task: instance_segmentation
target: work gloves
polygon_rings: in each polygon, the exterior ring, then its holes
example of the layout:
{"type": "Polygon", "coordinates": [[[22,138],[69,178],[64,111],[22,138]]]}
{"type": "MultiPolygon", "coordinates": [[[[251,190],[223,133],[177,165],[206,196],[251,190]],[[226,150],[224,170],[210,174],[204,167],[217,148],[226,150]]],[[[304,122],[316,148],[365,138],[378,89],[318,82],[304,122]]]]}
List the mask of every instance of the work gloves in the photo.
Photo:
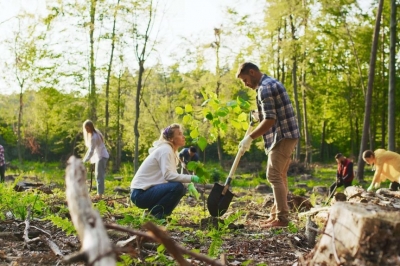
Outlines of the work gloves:
{"type": "Polygon", "coordinates": [[[243,139],[239,144],[239,151],[241,154],[242,155],[247,151],[250,149],[251,144],[253,140],[249,135],[248,135],[243,138],[243,139]]]}
{"type": "Polygon", "coordinates": [[[204,183],[204,180],[198,176],[197,175],[193,175],[191,178],[191,182],[196,183],[204,183]]]}
{"type": "Polygon", "coordinates": [[[375,187],[374,184],[372,184],[368,187],[367,191],[369,192],[374,190],[374,188],[377,189],[380,187],[380,183],[375,183],[375,187]]]}
{"type": "Polygon", "coordinates": [[[197,200],[198,200],[200,195],[198,191],[196,189],[193,183],[189,183],[188,188],[188,190],[189,194],[197,200]]]}

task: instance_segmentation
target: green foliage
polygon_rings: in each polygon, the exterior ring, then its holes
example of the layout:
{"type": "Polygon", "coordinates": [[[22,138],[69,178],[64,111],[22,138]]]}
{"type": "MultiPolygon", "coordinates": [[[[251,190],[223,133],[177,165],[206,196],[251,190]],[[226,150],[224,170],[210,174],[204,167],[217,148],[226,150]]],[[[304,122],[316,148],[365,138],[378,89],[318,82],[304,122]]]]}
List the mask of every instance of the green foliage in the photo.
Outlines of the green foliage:
{"type": "Polygon", "coordinates": [[[105,216],[104,215],[109,213],[109,209],[105,201],[103,200],[102,200],[98,201],[98,202],[94,204],[94,206],[99,212],[101,216],[105,216]]]}
{"type": "Polygon", "coordinates": [[[305,188],[296,188],[293,192],[294,195],[301,196],[305,196],[307,191],[305,188]]]}
{"type": "Polygon", "coordinates": [[[54,215],[50,215],[45,218],[45,220],[51,221],[54,225],[62,230],[68,235],[76,234],[76,232],[75,228],[73,224],[69,219],[60,217],[61,216],[54,215]]]}
{"type": "Polygon", "coordinates": [[[207,236],[211,238],[212,242],[211,243],[208,251],[208,255],[212,257],[216,257],[220,254],[221,250],[220,249],[222,245],[223,241],[223,236],[229,233],[230,229],[228,228],[229,224],[234,223],[232,222],[236,221],[242,214],[241,210],[237,212],[224,219],[222,223],[219,220],[218,224],[218,228],[213,228],[208,232],[207,236]]]}
{"type": "Polygon", "coordinates": [[[40,195],[32,191],[28,191],[18,192],[14,190],[12,186],[2,183],[0,186],[0,195],[2,195],[0,198],[0,206],[1,218],[4,219],[5,217],[5,213],[9,213],[17,219],[25,220],[27,215],[28,206],[32,207],[31,208],[31,218],[38,215],[43,215],[43,211],[45,204],[39,196],[40,195]]]}

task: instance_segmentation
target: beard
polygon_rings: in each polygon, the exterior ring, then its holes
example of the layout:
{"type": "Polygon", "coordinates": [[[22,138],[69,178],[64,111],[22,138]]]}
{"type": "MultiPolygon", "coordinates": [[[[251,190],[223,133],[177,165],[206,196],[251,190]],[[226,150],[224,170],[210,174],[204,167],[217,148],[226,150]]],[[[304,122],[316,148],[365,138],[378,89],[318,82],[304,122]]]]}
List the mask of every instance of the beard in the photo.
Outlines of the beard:
{"type": "Polygon", "coordinates": [[[251,76],[250,79],[250,84],[251,82],[250,87],[253,89],[257,89],[259,84],[259,79],[255,78],[257,77],[251,76]]]}

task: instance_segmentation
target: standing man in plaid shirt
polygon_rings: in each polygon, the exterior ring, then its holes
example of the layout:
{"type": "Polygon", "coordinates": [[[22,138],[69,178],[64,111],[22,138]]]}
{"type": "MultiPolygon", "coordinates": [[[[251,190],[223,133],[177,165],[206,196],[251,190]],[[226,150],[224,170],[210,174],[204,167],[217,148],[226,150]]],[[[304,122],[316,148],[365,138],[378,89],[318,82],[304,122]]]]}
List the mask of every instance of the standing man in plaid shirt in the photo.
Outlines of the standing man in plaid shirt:
{"type": "Polygon", "coordinates": [[[271,210],[271,214],[262,227],[267,228],[287,227],[289,222],[289,208],[287,202],[288,188],[287,173],[291,159],[291,155],[295,148],[300,136],[297,122],[291,102],[284,86],[277,80],[262,73],[256,65],[249,62],[241,64],[237,72],[236,77],[242,80],[245,86],[249,87],[257,92],[256,100],[260,123],[257,127],[240,142],[239,146],[239,150],[243,153],[250,149],[252,140],[261,136],[263,136],[265,151],[268,156],[266,175],[268,180],[271,184],[274,196],[274,204],[271,210]]]}
{"type": "Polygon", "coordinates": [[[4,148],[1,144],[0,146],[0,182],[4,182],[5,180],[5,166],[6,168],[5,161],[5,155],[4,148]]]}

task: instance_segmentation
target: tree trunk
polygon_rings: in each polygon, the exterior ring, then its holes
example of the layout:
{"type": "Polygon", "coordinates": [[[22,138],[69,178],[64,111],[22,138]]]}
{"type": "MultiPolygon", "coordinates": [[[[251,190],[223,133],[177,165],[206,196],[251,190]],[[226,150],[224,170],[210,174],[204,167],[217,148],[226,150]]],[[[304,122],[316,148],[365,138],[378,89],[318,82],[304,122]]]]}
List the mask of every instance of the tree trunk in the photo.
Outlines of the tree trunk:
{"type": "Polygon", "coordinates": [[[111,240],[109,238],[100,215],[98,211],[93,209],[91,200],[89,196],[88,189],[86,182],[86,170],[81,160],[71,156],[68,161],[68,165],[66,169],[66,197],[72,221],[75,227],[79,237],[81,245],[81,249],[78,254],[71,255],[64,258],[65,261],[72,262],[82,258],[86,263],[86,265],[107,266],[116,265],[115,254],[111,240]]]}
{"type": "MultiPolygon", "coordinates": [[[[302,90],[303,111],[304,129],[305,141],[306,145],[304,162],[306,165],[307,166],[311,163],[312,159],[312,147],[310,142],[310,138],[308,130],[307,110],[306,92],[306,88],[305,86],[301,86],[302,90]]],[[[303,74],[303,84],[305,84],[305,74],[303,74]]]]}
{"type": "Polygon", "coordinates": [[[139,125],[140,109],[140,102],[142,86],[142,83],[144,71],[144,60],[140,60],[139,63],[138,84],[137,82],[136,98],[135,119],[134,126],[135,142],[134,163],[134,173],[136,173],[138,169],[139,165],[139,159],[138,161],[139,153],[139,139],[140,135],[138,125],[139,125]]]}
{"type": "Polygon", "coordinates": [[[398,211],[388,209],[377,205],[345,202],[337,202],[330,208],[329,218],[326,224],[324,231],[316,247],[312,250],[306,263],[301,265],[367,265],[396,265],[396,262],[393,263],[393,258],[397,258],[400,245],[398,240],[399,236],[398,229],[400,226],[398,211]]]}
{"type": "Polygon", "coordinates": [[[395,96],[396,64],[396,37],[397,31],[396,24],[396,8],[397,10],[396,0],[391,0],[391,6],[390,11],[391,9],[390,22],[390,48],[389,71],[389,81],[388,104],[388,150],[395,151],[395,106],[396,108],[395,101],[395,96]]]}
{"type": "Polygon", "coordinates": [[[116,134],[117,138],[116,142],[115,155],[113,167],[113,172],[118,172],[120,168],[121,161],[122,145],[122,137],[123,127],[120,122],[122,116],[121,99],[121,76],[120,74],[118,78],[117,99],[117,119],[116,123],[117,123],[116,127],[117,131],[116,134]]]}
{"type": "MultiPolygon", "coordinates": [[[[299,130],[299,131],[301,135],[302,129],[301,114],[299,104],[297,86],[297,57],[295,57],[293,62],[292,77],[293,87],[294,99],[294,103],[295,105],[297,118],[299,130]]],[[[295,159],[298,161],[300,160],[301,148],[301,142],[300,139],[297,143],[295,159]]]]}
{"type": "MultiPolygon", "coordinates": [[[[294,52],[292,59],[293,59],[292,72],[292,81],[293,87],[294,101],[296,112],[299,130],[300,134],[302,133],[302,129],[301,116],[298,97],[297,84],[297,44],[297,40],[295,35],[296,29],[293,23],[293,16],[291,15],[288,17],[290,18],[291,32],[292,40],[293,44],[292,45],[294,49],[293,54],[294,52]]],[[[301,148],[301,142],[300,139],[297,143],[295,159],[298,161],[300,160],[301,148]]]]}
{"type": "Polygon", "coordinates": [[[96,109],[97,101],[96,90],[95,79],[95,75],[96,69],[94,59],[94,36],[95,22],[96,6],[97,0],[91,0],[90,11],[90,28],[89,32],[90,44],[90,81],[89,102],[89,108],[90,112],[89,115],[90,119],[94,122],[96,122],[97,118],[96,109]]]}
{"type": "Polygon", "coordinates": [[[23,105],[23,90],[21,86],[21,89],[19,99],[19,111],[18,115],[17,134],[18,140],[17,144],[18,152],[19,163],[22,164],[22,142],[21,129],[22,123],[23,105]]]}
{"type": "Polygon", "coordinates": [[[120,0],[118,0],[116,7],[115,5],[114,16],[113,25],[111,39],[111,50],[109,63],[107,73],[106,85],[105,92],[106,96],[105,103],[105,122],[104,137],[106,141],[108,140],[108,136],[109,118],[109,94],[110,80],[112,65],[115,46],[115,32],[117,16],[117,12],[119,7],[120,0]]]}
{"type": "Polygon", "coordinates": [[[326,126],[326,121],[325,118],[322,122],[322,132],[321,136],[320,153],[320,157],[322,161],[324,161],[325,145],[326,126]]]}
{"type": "Polygon", "coordinates": [[[368,138],[368,134],[370,126],[370,119],[372,99],[372,95],[375,69],[377,52],[379,36],[380,26],[380,22],[382,14],[382,9],[384,0],[380,0],[376,17],[376,21],[371,52],[369,73],[368,82],[368,86],[365,101],[365,106],[364,121],[362,137],[359,155],[357,167],[357,178],[359,181],[363,180],[365,163],[362,157],[362,153],[366,150],[368,138]]]}

